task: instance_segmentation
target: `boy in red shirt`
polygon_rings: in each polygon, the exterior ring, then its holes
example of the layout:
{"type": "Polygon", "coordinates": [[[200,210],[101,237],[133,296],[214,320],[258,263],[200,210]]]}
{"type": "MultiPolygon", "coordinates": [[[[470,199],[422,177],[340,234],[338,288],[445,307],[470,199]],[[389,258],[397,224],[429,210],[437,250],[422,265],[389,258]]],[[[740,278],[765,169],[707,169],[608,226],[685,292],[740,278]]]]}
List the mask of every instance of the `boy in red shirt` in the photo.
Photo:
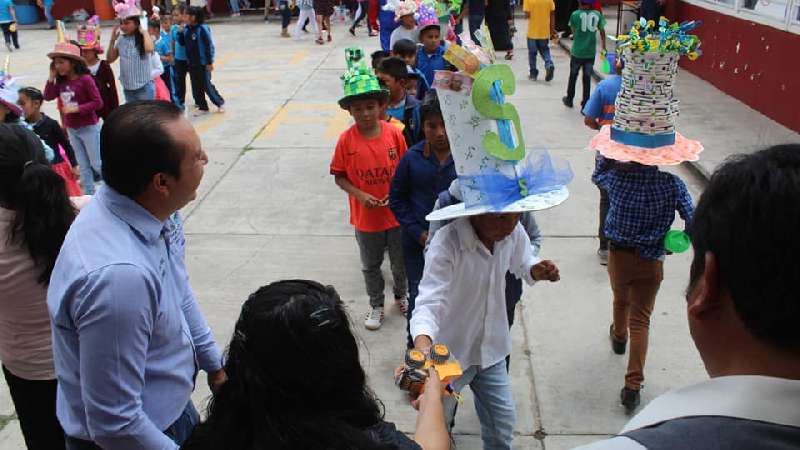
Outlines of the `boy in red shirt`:
{"type": "Polygon", "coordinates": [[[384,318],[384,292],[385,284],[381,270],[384,252],[388,249],[394,283],[393,287],[395,302],[405,315],[407,308],[407,286],[403,262],[400,227],[388,205],[390,184],[396,167],[407,148],[402,131],[381,119],[388,100],[388,92],[382,89],[373,71],[365,66],[361,49],[346,49],[349,70],[343,75],[345,96],[339,101],[339,105],[350,113],[356,123],[340,135],[330,168],[336,184],[349,195],[350,221],[355,229],[370,306],[364,326],[371,331],[379,329],[384,318]]]}

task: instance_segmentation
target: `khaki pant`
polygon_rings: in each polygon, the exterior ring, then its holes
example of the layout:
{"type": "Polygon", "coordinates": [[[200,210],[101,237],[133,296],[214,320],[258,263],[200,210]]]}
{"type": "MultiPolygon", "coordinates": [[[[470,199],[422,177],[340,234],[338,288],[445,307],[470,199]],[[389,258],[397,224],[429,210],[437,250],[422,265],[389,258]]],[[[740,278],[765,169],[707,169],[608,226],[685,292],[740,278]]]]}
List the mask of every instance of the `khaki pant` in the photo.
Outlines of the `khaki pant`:
{"type": "Polygon", "coordinates": [[[613,302],[613,332],[615,339],[622,341],[629,337],[629,358],[625,381],[625,386],[631,389],[640,389],[644,379],[643,373],[647,351],[650,319],[658,290],[663,279],[663,261],[642,258],[636,250],[614,248],[612,243],[608,263],[608,273],[614,297],[613,302]]]}

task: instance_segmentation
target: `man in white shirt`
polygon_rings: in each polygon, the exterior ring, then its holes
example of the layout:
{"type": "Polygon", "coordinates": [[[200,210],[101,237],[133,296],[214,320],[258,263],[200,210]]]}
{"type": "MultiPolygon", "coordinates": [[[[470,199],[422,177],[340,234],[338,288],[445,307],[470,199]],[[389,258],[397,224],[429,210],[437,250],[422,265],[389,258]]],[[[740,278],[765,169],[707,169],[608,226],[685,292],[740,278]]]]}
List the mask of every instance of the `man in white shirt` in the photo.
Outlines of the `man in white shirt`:
{"type": "MultiPolygon", "coordinates": [[[[411,331],[416,348],[427,351],[434,341],[446,344],[455,358],[461,363],[465,374],[454,383],[455,390],[459,391],[468,384],[475,396],[475,405],[481,424],[481,435],[485,449],[511,449],[515,419],[514,403],[505,359],[511,350],[511,340],[506,311],[505,292],[506,272],[510,271],[530,285],[539,280],[559,281],[559,270],[552,261],[541,261],[532,253],[530,241],[524,229],[519,223],[520,213],[490,213],[457,219],[437,232],[427,250],[424,273],[419,288],[416,307],[411,320],[411,331]]],[[[450,420],[455,410],[455,402],[451,398],[445,412],[450,420]]]]}
{"type": "Polygon", "coordinates": [[[690,231],[694,253],[686,299],[690,332],[711,380],[666,393],[655,399],[625,426],[619,436],[582,447],[583,450],[704,449],[797,449],[800,445],[800,298],[797,288],[797,277],[800,272],[800,207],[800,144],[777,146],[731,160],[716,171],[699,201],[690,231]]]}

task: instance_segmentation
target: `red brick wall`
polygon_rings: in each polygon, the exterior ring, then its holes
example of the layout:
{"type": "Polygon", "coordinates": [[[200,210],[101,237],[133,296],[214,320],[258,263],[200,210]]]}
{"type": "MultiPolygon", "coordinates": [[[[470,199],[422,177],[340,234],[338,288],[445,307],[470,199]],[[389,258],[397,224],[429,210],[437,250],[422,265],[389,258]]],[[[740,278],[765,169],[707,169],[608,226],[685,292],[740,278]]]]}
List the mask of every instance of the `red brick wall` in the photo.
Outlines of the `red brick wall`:
{"type": "Polygon", "coordinates": [[[703,8],[677,0],[668,9],[672,20],[703,20],[703,24],[694,31],[701,39],[703,55],[692,63],[682,59],[682,67],[772,119],[795,131],[800,132],[800,35],[791,33],[703,8]]]}

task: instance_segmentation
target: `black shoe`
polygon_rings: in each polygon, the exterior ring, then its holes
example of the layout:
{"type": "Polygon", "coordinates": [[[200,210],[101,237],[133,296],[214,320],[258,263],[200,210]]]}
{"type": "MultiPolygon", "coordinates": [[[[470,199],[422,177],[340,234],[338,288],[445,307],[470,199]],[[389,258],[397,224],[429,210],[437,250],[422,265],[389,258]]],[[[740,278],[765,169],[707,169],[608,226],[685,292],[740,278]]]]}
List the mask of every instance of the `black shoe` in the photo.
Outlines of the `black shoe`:
{"type": "Polygon", "coordinates": [[[538,77],[538,73],[530,73],[528,79],[532,81],[537,81],[538,77]]]}
{"type": "Polygon", "coordinates": [[[562,98],[562,103],[567,107],[572,108],[573,106],[573,100],[566,96],[562,98]]]}
{"type": "Polygon", "coordinates": [[[611,324],[609,332],[609,338],[611,342],[611,346],[614,353],[618,355],[625,355],[626,349],[627,339],[622,341],[618,341],[615,337],[613,331],[613,324],[611,324]]]}
{"type": "Polygon", "coordinates": [[[553,79],[554,75],[554,66],[551,66],[546,68],[546,74],[545,81],[549,82],[550,81],[553,79]]]}
{"type": "Polygon", "coordinates": [[[628,415],[632,414],[635,410],[640,404],[640,391],[623,387],[620,394],[620,399],[622,404],[625,408],[628,415]]]}
{"type": "Polygon", "coordinates": [[[350,34],[354,36],[356,36],[355,31],[355,30],[352,26],[349,30],[350,34]]]}

